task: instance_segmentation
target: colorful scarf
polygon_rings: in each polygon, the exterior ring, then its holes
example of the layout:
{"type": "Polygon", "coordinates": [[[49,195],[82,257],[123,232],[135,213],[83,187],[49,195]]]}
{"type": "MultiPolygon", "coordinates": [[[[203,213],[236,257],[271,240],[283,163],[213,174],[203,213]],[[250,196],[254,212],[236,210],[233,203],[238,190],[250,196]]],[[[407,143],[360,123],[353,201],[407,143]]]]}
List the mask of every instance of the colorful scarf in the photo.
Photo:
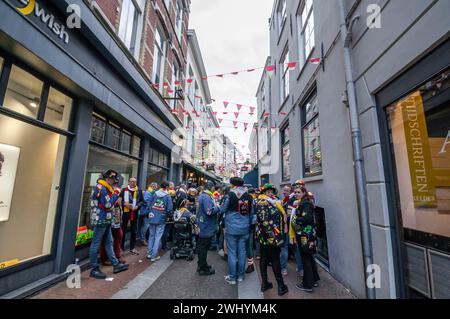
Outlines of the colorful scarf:
{"type": "MultiPolygon", "coordinates": [[[[134,192],[133,199],[132,208],[130,218],[131,221],[134,221],[134,210],[136,206],[137,202],[138,187],[137,187],[134,189],[133,189],[128,186],[125,188],[124,195],[124,201],[125,203],[129,203],[129,196],[130,192],[134,192]]],[[[130,212],[130,209],[126,207],[124,207],[124,212],[130,212]]]]}

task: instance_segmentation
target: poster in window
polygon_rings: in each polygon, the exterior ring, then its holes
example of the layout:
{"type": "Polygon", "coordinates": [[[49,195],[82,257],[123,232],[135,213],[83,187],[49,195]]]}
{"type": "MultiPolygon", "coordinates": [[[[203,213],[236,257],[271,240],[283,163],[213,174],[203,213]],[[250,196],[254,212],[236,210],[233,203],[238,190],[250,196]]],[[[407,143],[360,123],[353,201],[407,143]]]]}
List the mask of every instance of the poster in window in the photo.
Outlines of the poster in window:
{"type": "Polygon", "coordinates": [[[9,220],[10,211],[12,198],[15,182],[18,163],[20,152],[20,148],[18,147],[0,143],[0,222],[5,222],[9,220]]]}

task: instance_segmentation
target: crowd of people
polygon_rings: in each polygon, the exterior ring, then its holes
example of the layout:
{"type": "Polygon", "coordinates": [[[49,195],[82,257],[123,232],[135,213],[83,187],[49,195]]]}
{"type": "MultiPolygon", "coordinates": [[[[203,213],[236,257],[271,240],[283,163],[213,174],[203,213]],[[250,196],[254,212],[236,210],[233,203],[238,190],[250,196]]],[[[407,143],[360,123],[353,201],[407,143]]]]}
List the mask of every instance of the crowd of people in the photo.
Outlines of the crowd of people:
{"type": "Polygon", "coordinates": [[[267,269],[271,265],[278,288],[278,293],[281,297],[289,291],[283,277],[288,273],[287,265],[290,255],[295,258],[298,281],[296,287],[302,291],[313,292],[313,288],[318,286],[319,277],[314,257],[317,244],[315,214],[315,200],[313,194],[308,191],[303,180],[298,180],[292,185],[283,186],[281,197],[273,184],[264,184],[258,189],[245,184],[242,178],[234,177],[230,179],[230,185],[216,185],[210,181],[198,188],[188,187],[183,184],[176,187],[173,183],[165,181],[158,184],[154,182],[146,189],[139,189],[135,176],[130,178],[126,187],[122,189],[118,187],[119,175],[115,170],[108,170],[99,179],[91,197],[91,215],[94,233],[90,249],[91,277],[104,280],[107,276],[100,270],[100,265],[112,265],[114,274],[127,270],[128,266],[122,256],[125,250],[126,234],[129,228],[129,250],[131,254],[139,255],[136,245],[147,247],[147,259],[156,263],[160,258],[160,251],[165,252],[172,248],[171,258],[175,258],[182,243],[177,242],[177,233],[181,228],[176,226],[182,222],[189,225],[189,234],[181,238],[183,243],[197,255],[197,273],[201,276],[215,275],[215,271],[212,265],[208,264],[208,251],[216,251],[228,264],[228,273],[224,278],[229,285],[234,285],[245,280],[245,275],[255,271],[254,257],[258,260],[262,279],[261,290],[263,292],[273,288],[273,283],[269,282],[267,269]],[[98,258],[100,252],[100,263],[98,258]]]}

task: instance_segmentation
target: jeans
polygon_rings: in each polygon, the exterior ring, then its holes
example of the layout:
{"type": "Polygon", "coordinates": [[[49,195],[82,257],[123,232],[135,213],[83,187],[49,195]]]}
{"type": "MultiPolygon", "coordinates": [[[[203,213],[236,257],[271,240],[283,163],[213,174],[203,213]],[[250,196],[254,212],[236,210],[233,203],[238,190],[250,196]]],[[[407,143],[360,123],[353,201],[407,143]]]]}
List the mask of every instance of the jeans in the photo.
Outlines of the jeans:
{"type": "Polygon", "coordinates": [[[281,247],[281,253],[280,257],[281,271],[286,271],[287,269],[288,262],[289,256],[289,236],[288,234],[284,234],[284,242],[282,246],[281,247]]]}
{"type": "Polygon", "coordinates": [[[148,217],[145,216],[143,221],[143,225],[140,230],[141,233],[140,234],[142,240],[148,240],[148,236],[149,237],[147,233],[149,230],[150,225],[149,221],[150,221],[148,217]]]}
{"type": "MultiPolygon", "coordinates": [[[[117,259],[120,259],[122,252],[121,248],[121,244],[123,236],[123,233],[121,228],[111,228],[112,235],[113,239],[113,247],[114,253],[117,259]]],[[[102,263],[106,263],[107,257],[104,244],[102,241],[102,245],[100,247],[100,259],[102,263]]]]}
{"type": "Polygon", "coordinates": [[[146,216],[140,214],[137,221],[137,239],[143,241],[145,238],[145,233],[143,237],[142,232],[142,230],[144,226],[146,216]]]}
{"type": "Polygon", "coordinates": [[[209,248],[211,244],[212,237],[207,238],[203,238],[199,237],[198,240],[197,244],[198,258],[198,266],[199,270],[207,270],[207,265],[208,267],[207,260],[207,256],[209,248]]]}
{"type": "Polygon", "coordinates": [[[209,249],[213,250],[217,250],[219,245],[219,241],[217,237],[218,233],[216,232],[212,238],[211,241],[209,249]]]}
{"type": "Polygon", "coordinates": [[[131,212],[127,213],[124,213],[122,217],[122,228],[123,236],[122,240],[121,247],[124,252],[125,248],[125,244],[126,236],[127,231],[128,221],[130,221],[130,251],[134,249],[135,247],[137,232],[137,218],[138,220],[137,212],[134,212],[134,218],[135,219],[131,220],[131,212]]]}
{"type": "Polygon", "coordinates": [[[165,224],[150,224],[149,227],[149,231],[150,233],[148,243],[148,253],[150,256],[150,258],[156,258],[158,255],[160,242],[165,230],[165,224]]]}
{"type": "Polygon", "coordinates": [[[112,237],[111,226],[104,226],[103,227],[97,226],[94,227],[93,236],[89,252],[89,256],[91,265],[93,269],[99,268],[98,259],[98,254],[100,246],[103,240],[105,248],[106,253],[109,259],[115,267],[119,262],[114,253],[113,248],[113,241],[112,237]]]}
{"type": "Polygon", "coordinates": [[[248,240],[249,234],[237,235],[225,234],[225,238],[228,250],[228,274],[231,280],[235,280],[239,278],[244,278],[246,265],[246,254],[247,256],[246,248],[246,244],[248,240]]]}
{"type": "Polygon", "coordinates": [[[281,251],[280,247],[261,245],[261,257],[260,268],[262,280],[262,285],[267,285],[268,281],[267,269],[269,261],[271,261],[272,265],[273,272],[277,282],[278,286],[280,287],[284,285],[284,281],[281,273],[280,260],[280,255],[281,251]]]}
{"type": "Polygon", "coordinates": [[[252,229],[251,232],[249,234],[248,238],[246,242],[246,255],[248,259],[252,259],[254,255],[254,250],[253,246],[254,240],[254,232],[252,229]]]}
{"type": "Polygon", "coordinates": [[[303,265],[301,256],[299,248],[297,244],[295,244],[294,246],[293,244],[294,254],[295,258],[297,267],[297,272],[301,272],[303,269],[303,265]]]}

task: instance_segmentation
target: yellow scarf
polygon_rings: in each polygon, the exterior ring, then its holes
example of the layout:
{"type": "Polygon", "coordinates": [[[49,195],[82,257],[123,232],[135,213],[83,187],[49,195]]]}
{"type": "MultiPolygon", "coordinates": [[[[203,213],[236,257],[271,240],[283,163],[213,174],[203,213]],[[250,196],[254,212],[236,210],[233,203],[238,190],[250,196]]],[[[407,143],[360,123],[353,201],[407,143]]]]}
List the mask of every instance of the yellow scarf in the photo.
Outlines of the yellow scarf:
{"type": "MultiPolygon", "coordinates": [[[[136,186],[134,191],[133,200],[133,205],[135,205],[137,201],[137,199],[138,187],[136,186]]],[[[124,210],[125,212],[129,212],[130,210],[129,208],[125,207],[124,206],[124,210]]],[[[130,192],[131,190],[127,187],[125,190],[125,192],[130,192]]]]}
{"type": "Polygon", "coordinates": [[[110,193],[114,193],[114,190],[111,185],[109,185],[105,180],[101,180],[101,178],[98,182],[98,183],[107,188],[110,193]]]}

